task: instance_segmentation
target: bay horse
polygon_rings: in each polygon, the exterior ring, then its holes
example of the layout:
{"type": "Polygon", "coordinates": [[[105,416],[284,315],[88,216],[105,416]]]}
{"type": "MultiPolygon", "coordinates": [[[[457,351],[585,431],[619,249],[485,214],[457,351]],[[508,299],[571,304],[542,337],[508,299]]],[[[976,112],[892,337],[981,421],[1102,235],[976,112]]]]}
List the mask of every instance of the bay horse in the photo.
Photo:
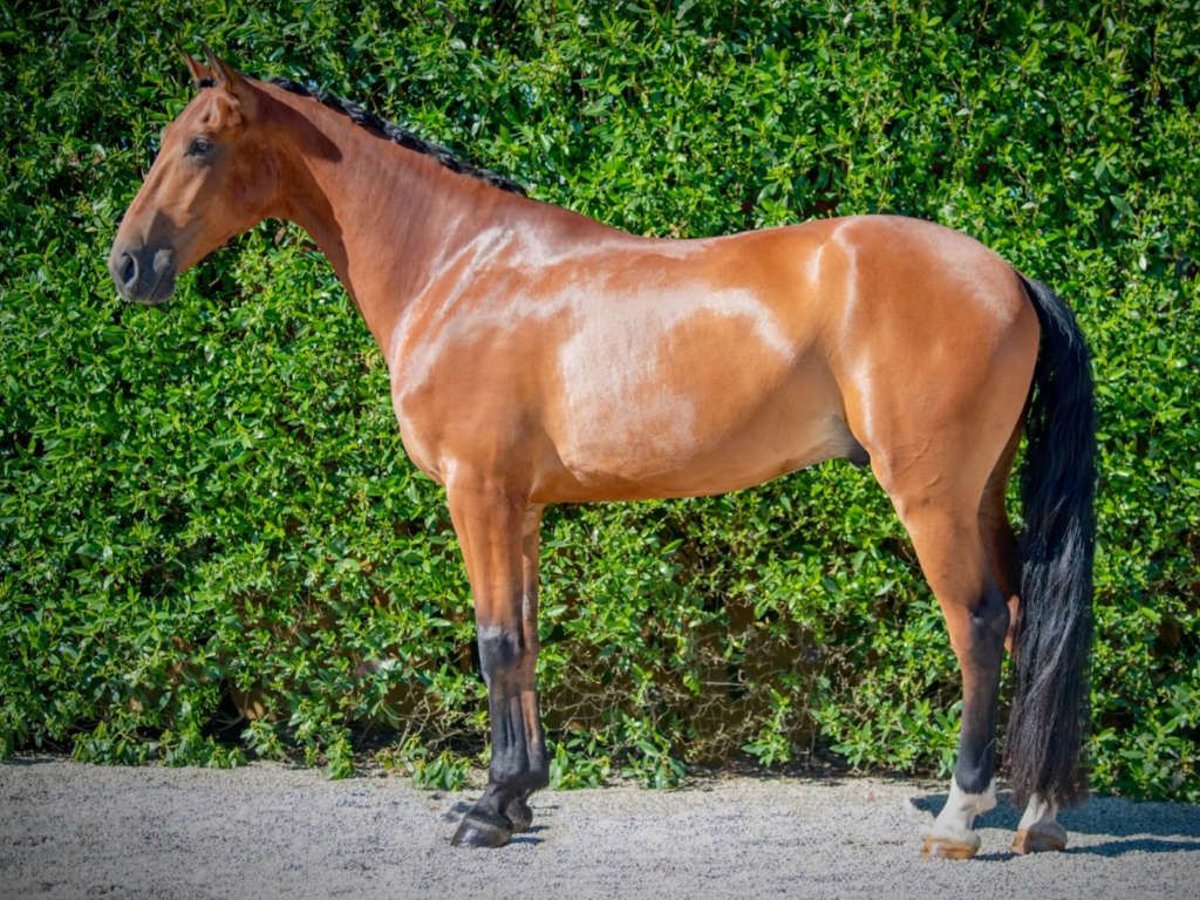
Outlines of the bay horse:
{"type": "Polygon", "coordinates": [[[1073,315],[1055,294],[965,235],[921,220],[890,216],[846,217],[709,239],[673,240],[634,236],[529,197],[514,183],[468,164],[353,104],[286,81],[262,82],[243,75],[209,52],[204,63],[186,57],[197,94],[163,133],[160,152],[119,227],[107,265],[125,299],[155,305],[172,295],[176,277],[226,241],[268,217],[294,221],[307,231],[330,261],[385,356],[401,439],[413,463],[443,486],[471,585],[481,668],[487,686],[492,746],[488,785],[452,838],[456,845],[496,847],[531,825],[530,794],[549,782],[536,686],[539,525],[546,504],[706,495],[744,488],[828,458],[868,464],[911,537],[920,566],[944,614],[963,683],[962,730],[947,802],[923,837],[925,855],[966,858],[980,848],[974,819],[996,804],[994,748],[1001,663],[1006,645],[1015,658],[1015,696],[1005,738],[1008,777],[1016,802],[1027,804],[1013,843],[1017,852],[1063,849],[1067,839],[1056,813],[1087,795],[1083,763],[1091,618],[1095,437],[1089,354],[1073,315]],[[1022,487],[1026,532],[1019,542],[1005,514],[1005,489],[1023,432],[1029,440],[1022,487]]]}

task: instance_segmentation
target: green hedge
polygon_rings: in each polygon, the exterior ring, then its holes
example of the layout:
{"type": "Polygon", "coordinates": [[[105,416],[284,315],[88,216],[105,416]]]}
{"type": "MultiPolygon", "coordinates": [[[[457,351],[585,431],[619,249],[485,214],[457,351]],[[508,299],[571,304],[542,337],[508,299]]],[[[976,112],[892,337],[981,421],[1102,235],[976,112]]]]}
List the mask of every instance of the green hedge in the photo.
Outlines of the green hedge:
{"type": "MultiPolygon", "coordinates": [[[[926,217],[972,234],[1069,298],[1094,346],[1102,430],[1092,764],[1097,787],[1137,796],[1200,799],[1200,466],[1200,290],[1197,279],[1200,166],[1200,3],[1164,3],[714,2],[224,2],[165,11],[149,0],[69,2],[50,12],[9,4],[0,13],[3,132],[0,291],[0,755],[48,745],[90,760],[221,764],[298,752],[344,775],[364,748],[430,784],[453,784],[485,748],[484,693],[473,662],[470,599],[440,490],[407,463],[393,422],[382,358],[327,265],[296,228],[265,224],[186,275],[172,304],[152,311],[118,303],[103,264],[118,221],[149,163],[156,134],[191,94],[176,48],[208,42],[249,73],[301,78],[366,105],[529,185],[532,194],[640,233],[700,236],[832,215],[886,211],[926,217]]],[[[686,764],[840,759],[851,766],[946,773],[954,752],[959,686],[944,628],[903,531],[870,475],[829,463],[751,491],[704,500],[552,509],[545,524],[542,683],[556,785],[592,784],[623,770],[658,784],[675,782],[686,764]]]]}

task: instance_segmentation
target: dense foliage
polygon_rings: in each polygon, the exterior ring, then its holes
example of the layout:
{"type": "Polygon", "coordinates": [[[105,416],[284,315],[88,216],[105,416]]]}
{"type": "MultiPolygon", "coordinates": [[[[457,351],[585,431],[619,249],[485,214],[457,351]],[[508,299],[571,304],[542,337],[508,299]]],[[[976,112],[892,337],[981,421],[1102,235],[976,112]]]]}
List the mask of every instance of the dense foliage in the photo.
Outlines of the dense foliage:
{"type": "MultiPolygon", "coordinates": [[[[926,217],[970,233],[1070,299],[1094,348],[1102,430],[1092,764],[1096,786],[1133,795],[1200,799],[1200,420],[1200,239],[1200,5],[1193,1],[1089,4],[686,0],[682,2],[277,2],[182,4],[69,0],[52,8],[19,2],[0,9],[0,172],[0,755],[49,744],[90,760],[221,764],[297,751],[343,775],[363,747],[431,784],[455,782],[484,744],[484,692],[475,670],[469,595],[439,488],[408,465],[393,423],[382,359],[329,267],[295,227],[265,224],[186,275],[172,304],[153,311],[119,304],[103,265],[117,223],[150,161],[157,133],[191,94],[176,48],[206,40],[251,74],[295,77],[360,102],[529,185],[532,194],[640,233],[699,236],[847,213],[887,211],[926,217]]],[[[854,766],[945,772],[954,752],[959,690],[952,652],[903,530],[870,474],[831,463],[748,492],[702,500],[551,510],[544,528],[542,686],[557,785],[592,783],[618,771],[669,784],[690,764],[752,758],[767,766],[834,757],[854,766]]]]}

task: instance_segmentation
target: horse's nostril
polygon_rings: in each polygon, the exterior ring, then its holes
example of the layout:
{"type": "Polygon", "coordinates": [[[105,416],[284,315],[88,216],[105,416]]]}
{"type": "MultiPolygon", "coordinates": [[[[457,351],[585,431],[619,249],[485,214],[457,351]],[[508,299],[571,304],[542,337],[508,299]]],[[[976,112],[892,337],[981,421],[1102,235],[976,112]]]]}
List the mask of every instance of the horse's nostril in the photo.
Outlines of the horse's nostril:
{"type": "Polygon", "coordinates": [[[138,268],[134,257],[128,253],[122,254],[122,264],[120,272],[121,281],[125,285],[130,285],[136,280],[138,272],[138,268]]]}

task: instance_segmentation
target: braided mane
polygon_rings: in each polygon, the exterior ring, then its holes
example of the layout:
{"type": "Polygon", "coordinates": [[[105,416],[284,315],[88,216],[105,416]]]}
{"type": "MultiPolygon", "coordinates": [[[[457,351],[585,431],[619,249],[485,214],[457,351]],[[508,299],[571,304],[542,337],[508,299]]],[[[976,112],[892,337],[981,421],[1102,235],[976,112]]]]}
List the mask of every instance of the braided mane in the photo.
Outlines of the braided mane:
{"type": "MultiPolygon", "coordinates": [[[[408,130],[385,120],[358,104],[284,78],[270,78],[267,82],[293,94],[314,99],[325,106],[349,117],[354,123],[410,150],[430,156],[443,166],[455,172],[477,178],[501,190],[525,196],[527,192],[524,186],[508,178],[460,159],[443,146],[423,140],[408,130]]],[[[201,88],[214,86],[215,82],[211,79],[204,79],[197,84],[201,88]]]]}

